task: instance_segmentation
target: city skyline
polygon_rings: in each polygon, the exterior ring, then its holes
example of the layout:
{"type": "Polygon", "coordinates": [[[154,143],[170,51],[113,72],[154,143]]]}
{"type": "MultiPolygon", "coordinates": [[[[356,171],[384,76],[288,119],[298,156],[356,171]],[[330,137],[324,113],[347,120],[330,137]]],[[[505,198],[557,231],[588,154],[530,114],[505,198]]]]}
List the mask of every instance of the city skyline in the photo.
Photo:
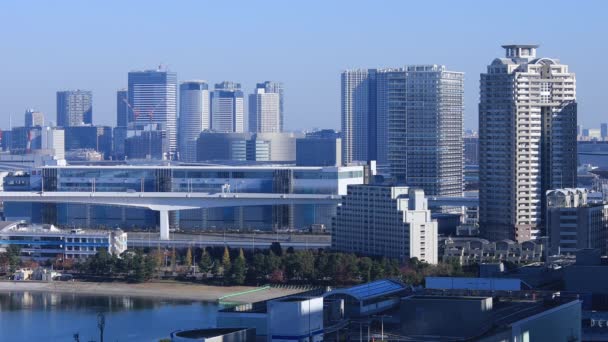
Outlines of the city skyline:
{"type": "Polygon", "coordinates": [[[179,38],[165,46],[155,43],[155,39],[168,39],[193,28],[191,22],[205,22],[214,28],[229,17],[228,9],[244,13],[252,9],[248,3],[229,9],[227,4],[211,4],[202,12],[198,4],[186,7],[181,5],[143,8],[133,5],[121,6],[121,12],[111,11],[112,6],[90,4],[87,11],[79,11],[80,3],[65,11],[64,5],[41,4],[27,8],[20,4],[4,4],[0,16],[1,27],[16,34],[8,36],[5,45],[10,53],[5,56],[5,83],[0,90],[0,101],[3,105],[0,127],[8,128],[10,115],[14,126],[20,125],[20,114],[29,107],[41,111],[49,118],[55,117],[53,93],[62,89],[91,89],[95,97],[95,124],[115,125],[115,91],[126,86],[126,75],[130,70],[152,68],[163,62],[178,74],[178,82],[190,79],[206,79],[212,84],[227,78],[241,83],[248,94],[260,79],[281,80],[287,90],[285,104],[285,130],[319,128],[338,128],[340,123],[339,72],[348,69],[413,64],[443,64],[465,73],[465,128],[476,129],[479,77],[488,59],[501,52],[495,46],[512,43],[539,43],[547,56],[559,56],[577,70],[579,82],[580,124],[587,127],[598,127],[603,114],[601,84],[607,73],[587,62],[589,57],[607,54],[606,47],[586,39],[575,39],[587,32],[605,32],[606,26],[600,14],[606,5],[600,2],[587,2],[568,11],[546,6],[546,2],[526,4],[527,11],[518,14],[518,25],[510,26],[490,25],[503,16],[493,4],[477,3],[473,6],[459,6],[442,0],[428,4],[408,4],[394,3],[374,8],[355,1],[348,6],[325,5],[326,13],[318,14],[311,5],[270,2],[265,5],[273,9],[258,19],[240,15],[241,20],[223,30],[242,38],[239,44],[231,44],[211,35],[205,44],[195,45],[179,38]],[[243,37],[264,30],[251,23],[260,19],[274,22],[282,27],[273,39],[253,44],[243,37]],[[531,33],[529,28],[537,19],[536,13],[541,10],[559,19],[574,18],[573,25],[549,27],[537,25],[531,33]],[[61,20],[75,11],[84,12],[73,20],[90,23],[77,32],[61,20]],[[50,38],[68,32],[83,38],[76,45],[50,38]],[[46,30],[18,27],[26,19],[45,23],[53,17],[53,25],[39,25],[46,30]],[[433,18],[444,24],[432,29],[423,24],[431,18],[423,12],[428,8],[443,8],[433,12],[433,18]],[[184,26],[177,25],[151,26],[162,14],[170,22],[183,22],[184,26]],[[112,21],[129,23],[101,32],[108,19],[117,16],[112,21]],[[478,23],[461,25],[461,17],[477,14],[478,23]],[[375,26],[358,25],[365,14],[374,19],[375,26]],[[403,44],[393,44],[406,32],[417,32],[403,44]],[[151,29],[144,37],[135,36],[141,24],[151,29]],[[315,26],[307,25],[310,17],[315,19],[315,26]],[[411,12],[423,14],[410,17],[411,12]],[[42,59],[38,51],[45,51],[42,59]],[[30,87],[43,79],[43,83],[30,87]]]}

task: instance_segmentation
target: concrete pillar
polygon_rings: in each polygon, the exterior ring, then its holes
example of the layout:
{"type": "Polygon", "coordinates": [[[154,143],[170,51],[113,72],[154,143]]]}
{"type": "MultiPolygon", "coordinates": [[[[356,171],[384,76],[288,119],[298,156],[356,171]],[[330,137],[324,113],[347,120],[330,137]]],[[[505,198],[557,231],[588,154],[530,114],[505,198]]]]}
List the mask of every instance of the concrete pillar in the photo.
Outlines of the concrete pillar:
{"type": "Polygon", "coordinates": [[[159,216],[160,220],[159,224],[160,228],[160,239],[163,240],[169,240],[170,238],[170,233],[169,228],[170,230],[169,219],[169,210],[159,210],[160,215],[159,216]]]}

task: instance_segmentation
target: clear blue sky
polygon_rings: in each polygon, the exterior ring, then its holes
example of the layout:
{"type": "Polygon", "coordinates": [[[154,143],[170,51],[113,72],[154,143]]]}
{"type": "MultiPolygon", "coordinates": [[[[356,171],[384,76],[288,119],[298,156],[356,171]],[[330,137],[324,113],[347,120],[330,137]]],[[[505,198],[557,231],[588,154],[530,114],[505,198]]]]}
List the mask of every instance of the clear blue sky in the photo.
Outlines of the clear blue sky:
{"type": "Polygon", "coordinates": [[[178,80],[204,79],[212,83],[227,80],[240,81],[248,93],[258,81],[275,80],[285,82],[286,129],[302,129],[317,127],[338,128],[340,123],[340,92],[339,73],[346,68],[400,66],[406,64],[446,64],[450,70],[466,72],[466,95],[465,127],[476,128],[479,75],[493,58],[502,56],[501,43],[538,43],[540,56],[559,58],[577,74],[579,110],[579,122],[588,127],[607,121],[608,73],[605,63],[608,52],[608,1],[365,1],[291,1],[194,1],[113,0],[95,1],[2,0],[0,4],[0,127],[8,127],[10,113],[16,126],[23,124],[23,111],[29,107],[41,110],[55,122],[55,91],[63,89],[88,89],[94,92],[94,123],[115,125],[115,90],[125,86],[128,70],[152,68],[162,62],[178,73],[178,80]]]}

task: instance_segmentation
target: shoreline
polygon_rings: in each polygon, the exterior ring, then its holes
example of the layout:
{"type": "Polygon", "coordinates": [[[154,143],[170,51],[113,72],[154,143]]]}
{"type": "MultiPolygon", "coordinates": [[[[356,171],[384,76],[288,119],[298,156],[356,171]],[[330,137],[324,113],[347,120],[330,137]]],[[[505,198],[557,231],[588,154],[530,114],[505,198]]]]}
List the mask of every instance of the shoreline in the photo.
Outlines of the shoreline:
{"type": "Polygon", "coordinates": [[[248,292],[260,288],[249,286],[221,286],[168,282],[152,282],[133,284],[117,282],[104,283],[94,282],[53,282],[31,281],[0,281],[0,293],[13,291],[22,292],[43,292],[88,295],[142,297],[164,299],[189,300],[217,303],[220,297],[227,295],[246,292],[230,298],[226,301],[239,304],[256,302],[295,293],[300,291],[292,289],[269,288],[258,291],[248,292]]]}

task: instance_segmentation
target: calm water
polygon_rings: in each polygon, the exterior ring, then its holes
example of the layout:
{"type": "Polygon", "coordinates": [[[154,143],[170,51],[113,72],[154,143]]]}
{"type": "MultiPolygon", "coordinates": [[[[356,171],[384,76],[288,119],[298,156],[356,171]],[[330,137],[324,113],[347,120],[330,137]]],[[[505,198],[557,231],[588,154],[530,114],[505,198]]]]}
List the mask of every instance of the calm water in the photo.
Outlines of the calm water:
{"type": "Polygon", "coordinates": [[[157,341],[162,338],[167,338],[172,331],[180,329],[188,329],[215,326],[217,305],[213,303],[205,303],[190,301],[128,297],[100,296],[31,292],[0,292],[0,342],[41,341],[74,341],[73,334],[80,333],[80,342],[98,341],[97,314],[102,311],[105,315],[104,342],[125,341],[157,341]]]}

